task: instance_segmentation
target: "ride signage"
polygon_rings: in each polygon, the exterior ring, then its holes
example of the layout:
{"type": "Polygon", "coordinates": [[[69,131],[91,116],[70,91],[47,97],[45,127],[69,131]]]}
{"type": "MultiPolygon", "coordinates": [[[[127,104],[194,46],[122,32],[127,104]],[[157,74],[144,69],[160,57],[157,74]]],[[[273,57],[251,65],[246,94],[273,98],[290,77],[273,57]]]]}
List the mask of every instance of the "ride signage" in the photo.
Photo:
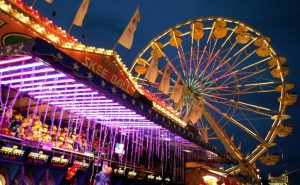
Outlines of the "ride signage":
{"type": "Polygon", "coordinates": [[[75,166],[80,170],[85,170],[89,167],[89,163],[84,162],[86,161],[81,162],[76,160],[73,162],[73,166],[75,166]]]}
{"type": "Polygon", "coordinates": [[[2,146],[0,150],[0,160],[11,161],[18,162],[22,162],[24,157],[24,150],[18,149],[17,150],[17,146],[11,147],[2,146]]]}
{"type": "Polygon", "coordinates": [[[41,166],[46,164],[48,160],[49,156],[45,154],[44,155],[42,151],[38,152],[40,153],[30,152],[27,159],[27,163],[29,164],[41,166]]]}
{"type": "Polygon", "coordinates": [[[52,157],[50,166],[56,168],[65,168],[67,167],[69,163],[69,159],[67,159],[62,156],[60,157],[52,157]]]}

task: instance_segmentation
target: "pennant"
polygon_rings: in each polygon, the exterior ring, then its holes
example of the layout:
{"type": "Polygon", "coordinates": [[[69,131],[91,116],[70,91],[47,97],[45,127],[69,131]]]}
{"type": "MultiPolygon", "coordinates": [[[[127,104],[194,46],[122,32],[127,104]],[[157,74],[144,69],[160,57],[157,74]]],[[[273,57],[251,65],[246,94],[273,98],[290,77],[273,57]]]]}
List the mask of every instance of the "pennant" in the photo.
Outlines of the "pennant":
{"type": "Polygon", "coordinates": [[[88,10],[89,5],[90,1],[91,0],[83,0],[79,8],[75,17],[73,21],[73,24],[78,26],[81,27],[85,16],[88,10]]]}
{"type": "Polygon", "coordinates": [[[139,8],[137,8],[133,16],[123,32],[118,41],[118,43],[119,43],[125,47],[125,48],[130,49],[132,45],[134,37],[134,34],[136,30],[137,24],[140,20],[140,13],[139,8]]]}
{"type": "Polygon", "coordinates": [[[184,118],[183,116],[183,121],[187,123],[189,119],[189,115],[191,110],[191,107],[189,107],[185,114],[184,118]]]}
{"type": "Polygon", "coordinates": [[[170,80],[169,80],[171,72],[169,65],[167,64],[164,71],[162,79],[159,85],[159,90],[163,92],[163,93],[167,95],[170,88],[170,80]]]}
{"type": "Polygon", "coordinates": [[[154,50],[153,57],[151,61],[150,65],[145,76],[145,80],[146,78],[149,82],[154,83],[155,83],[157,77],[158,69],[158,58],[156,50],[154,50]]]}
{"type": "Polygon", "coordinates": [[[234,141],[234,134],[232,134],[231,138],[230,138],[233,143],[234,141]]]}
{"type": "Polygon", "coordinates": [[[188,119],[193,123],[191,124],[195,124],[201,117],[203,112],[204,107],[203,100],[201,99],[199,100],[194,101],[194,103],[191,108],[189,114],[188,119]]]}
{"type": "Polygon", "coordinates": [[[240,151],[242,146],[241,147],[241,142],[240,142],[237,148],[238,148],[239,152],[240,151]]]}
{"type": "Polygon", "coordinates": [[[183,83],[180,77],[178,77],[173,88],[170,98],[174,100],[175,103],[178,103],[182,97],[183,93],[183,83]]]}
{"type": "Polygon", "coordinates": [[[44,0],[48,3],[51,4],[53,1],[54,0],[44,0]]]}
{"type": "Polygon", "coordinates": [[[206,127],[202,129],[200,129],[200,133],[202,137],[202,139],[206,142],[208,142],[208,129],[210,129],[206,127]]]}
{"type": "Polygon", "coordinates": [[[180,111],[180,113],[184,106],[184,100],[183,95],[177,104],[175,104],[175,107],[174,107],[176,111],[180,111]]]}

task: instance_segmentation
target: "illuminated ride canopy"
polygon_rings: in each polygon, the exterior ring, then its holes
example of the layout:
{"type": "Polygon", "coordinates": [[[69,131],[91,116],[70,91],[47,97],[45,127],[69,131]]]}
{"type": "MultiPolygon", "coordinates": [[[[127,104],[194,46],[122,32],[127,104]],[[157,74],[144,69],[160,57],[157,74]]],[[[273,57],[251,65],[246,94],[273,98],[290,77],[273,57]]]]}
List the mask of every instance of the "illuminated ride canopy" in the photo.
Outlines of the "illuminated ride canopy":
{"type": "Polygon", "coordinates": [[[202,141],[197,134],[192,133],[154,110],[151,106],[151,102],[145,100],[142,95],[136,93],[134,97],[121,90],[89,70],[81,64],[46,42],[40,39],[36,39],[1,48],[1,52],[6,54],[1,56],[0,65],[0,77],[2,104],[1,125],[3,129],[8,114],[14,110],[21,113],[25,118],[31,116],[32,118],[39,117],[43,128],[47,127],[50,139],[46,141],[38,138],[34,139],[26,137],[35,125],[34,121],[25,127],[25,136],[21,139],[39,142],[45,145],[51,143],[53,149],[72,152],[91,153],[97,157],[104,155],[111,161],[116,150],[116,145],[125,144],[124,151],[118,152],[123,158],[118,158],[123,162],[130,162],[137,166],[140,159],[145,152],[149,158],[153,155],[166,165],[171,156],[176,155],[179,159],[187,152],[197,153],[195,160],[206,162],[221,162],[229,163],[234,162],[230,156],[202,141]],[[83,134],[87,145],[80,149],[73,147],[75,143],[83,134]],[[72,147],[66,147],[68,139],[73,140],[72,147]],[[68,129],[63,136],[64,129],[68,129]]]}

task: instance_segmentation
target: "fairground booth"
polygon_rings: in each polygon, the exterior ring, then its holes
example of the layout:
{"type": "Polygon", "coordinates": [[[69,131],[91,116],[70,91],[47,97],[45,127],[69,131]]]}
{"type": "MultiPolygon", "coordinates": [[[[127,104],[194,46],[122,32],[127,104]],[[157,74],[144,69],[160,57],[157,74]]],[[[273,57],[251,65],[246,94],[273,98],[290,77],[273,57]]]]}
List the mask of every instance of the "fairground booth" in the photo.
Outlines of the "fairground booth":
{"type": "MultiPolygon", "coordinates": [[[[235,184],[255,182],[256,173],[249,164],[248,177],[228,172],[224,169],[241,165],[240,159],[228,152],[221,150],[209,143],[198,130],[188,124],[153,93],[148,89],[141,87],[136,77],[144,74],[145,69],[136,65],[143,66],[143,60],[137,60],[132,67],[133,71],[127,69],[115,51],[84,45],[29,6],[20,0],[8,1],[0,0],[0,36],[1,40],[0,59],[0,184],[24,185],[85,184],[91,184],[97,172],[101,171],[103,166],[110,166],[114,169],[111,178],[113,184],[235,184]]],[[[240,169],[246,169],[248,163],[244,163],[240,169]]],[[[220,134],[223,129],[219,128],[220,134]]]]}

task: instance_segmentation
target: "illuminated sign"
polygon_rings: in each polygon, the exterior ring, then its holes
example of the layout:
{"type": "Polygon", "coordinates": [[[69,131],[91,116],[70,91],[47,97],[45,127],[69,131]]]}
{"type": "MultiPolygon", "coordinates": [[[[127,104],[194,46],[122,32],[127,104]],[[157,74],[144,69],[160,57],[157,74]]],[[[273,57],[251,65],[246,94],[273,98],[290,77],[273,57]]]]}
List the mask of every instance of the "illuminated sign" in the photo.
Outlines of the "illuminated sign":
{"type": "Polygon", "coordinates": [[[89,163],[83,162],[81,162],[76,160],[73,162],[73,166],[74,166],[79,169],[82,170],[84,170],[88,168],[89,167],[89,163]]]}
{"type": "Polygon", "coordinates": [[[28,156],[27,163],[35,165],[44,165],[46,164],[49,157],[49,156],[45,154],[44,155],[42,151],[38,152],[40,153],[30,152],[28,156]]]}
{"type": "Polygon", "coordinates": [[[24,152],[24,150],[18,149],[17,150],[17,146],[12,147],[14,148],[3,146],[0,150],[0,159],[5,160],[14,161],[19,162],[23,160],[24,152]]]}
{"type": "Polygon", "coordinates": [[[62,156],[60,157],[52,157],[51,162],[51,166],[57,168],[65,168],[67,167],[69,163],[69,159],[67,159],[62,156]]]}

